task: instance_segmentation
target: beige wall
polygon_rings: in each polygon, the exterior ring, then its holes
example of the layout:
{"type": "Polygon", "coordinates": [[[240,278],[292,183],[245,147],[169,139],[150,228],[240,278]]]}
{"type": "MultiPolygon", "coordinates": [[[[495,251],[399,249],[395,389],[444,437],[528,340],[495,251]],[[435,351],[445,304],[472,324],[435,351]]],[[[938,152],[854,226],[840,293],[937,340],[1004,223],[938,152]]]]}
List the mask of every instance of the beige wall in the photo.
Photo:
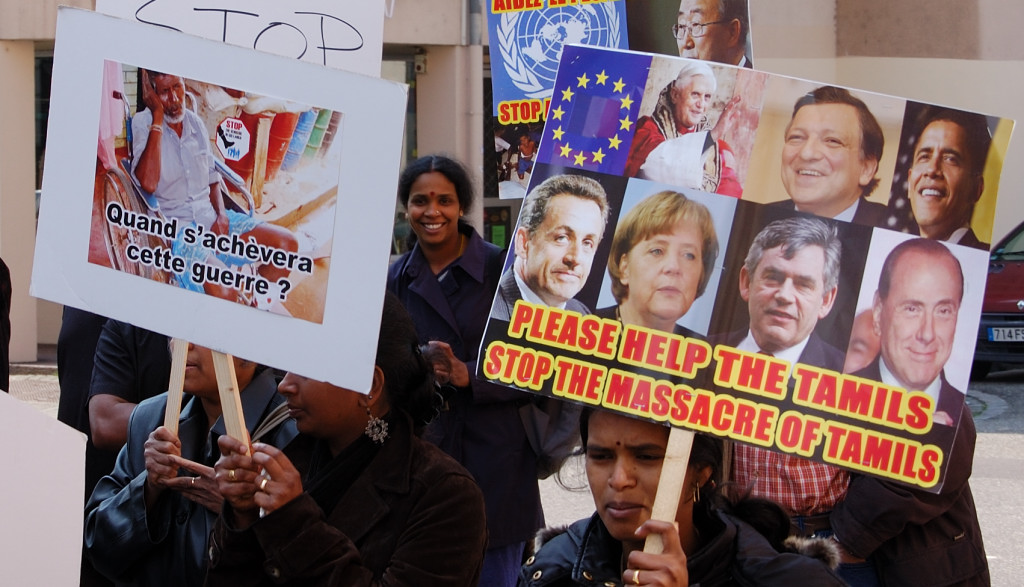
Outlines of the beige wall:
{"type": "MultiPolygon", "coordinates": [[[[755,63],[758,69],[970,110],[1024,122],[1024,43],[1019,42],[1019,24],[1024,21],[1024,4],[990,0],[967,1],[959,0],[837,0],[833,6],[817,0],[750,0],[755,63]]],[[[1024,219],[1024,200],[1015,196],[1024,186],[1024,147],[1012,141],[1004,163],[993,233],[994,242],[1024,219]]]]}
{"type": "MultiPolygon", "coordinates": [[[[1024,3],[995,0],[751,0],[754,64],[765,71],[860,88],[1024,121],[1024,43],[1019,42],[1019,24],[1024,21],[1024,3]]],[[[448,152],[467,161],[474,170],[482,169],[482,48],[470,45],[474,26],[486,26],[485,20],[474,21],[463,18],[472,0],[394,0],[394,17],[385,21],[384,42],[421,48],[426,56],[426,72],[417,76],[418,152],[448,152]]],[[[33,188],[32,43],[0,42],[0,76],[6,81],[0,96],[0,115],[7,123],[0,142],[0,232],[0,252],[17,273],[16,284],[26,289],[31,260],[31,239],[27,199],[33,188]]],[[[57,4],[92,8],[95,0],[0,0],[0,39],[38,41],[42,44],[52,41],[57,4]]],[[[1024,200],[1012,196],[1024,186],[1024,147],[1012,143],[1005,162],[993,238],[998,238],[1024,217],[1024,200]]],[[[41,342],[52,342],[55,306],[42,303],[38,322],[31,305],[22,301],[15,319],[15,344],[34,353],[36,331],[41,342]]]]}
{"type": "Polygon", "coordinates": [[[95,5],[94,0],[0,0],[0,39],[9,40],[31,40],[52,41],[55,33],[56,14],[58,5],[63,5],[81,8],[93,9],[95,5]]]}
{"type": "Polygon", "coordinates": [[[4,80],[0,94],[0,169],[0,254],[11,271],[12,291],[10,361],[35,361],[37,338],[36,300],[28,295],[35,238],[34,92],[34,45],[32,41],[0,41],[0,79],[4,80]]]}

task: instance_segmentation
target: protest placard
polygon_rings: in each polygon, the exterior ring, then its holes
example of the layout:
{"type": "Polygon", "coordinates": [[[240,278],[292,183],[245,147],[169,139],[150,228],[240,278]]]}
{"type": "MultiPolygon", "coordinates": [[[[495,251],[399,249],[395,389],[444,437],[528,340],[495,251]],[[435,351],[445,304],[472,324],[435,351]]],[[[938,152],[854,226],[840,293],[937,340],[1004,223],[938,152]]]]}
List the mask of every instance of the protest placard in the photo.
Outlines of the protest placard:
{"type": "Polygon", "coordinates": [[[82,543],[83,518],[82,511],[82,489],[85,467],[85,435],[65,425],[31,405],[22,402],[7,393],[0,393],[0,442],[19,449],[5,451],[3,463],[6,470],[17,473],[20,481],[5,483],[0,490],[0,514],[5,522],[0,527],[0,562],[6,584],[78,585],[82,543]]]}
{"type": "Polygon", "coordinates": [[[105,14],[237,45],[375,77],[379,77],[382,56],[384,1],[346,0],[306,0],[284,3],[267,0],[218,0],[214,2],[194,2],[178,0],[96,0],[96,10],[105,14]]]}
{"type": "Polygon", "coordinates": [[[59,12],[47,152],[32,288],[33,295],[85,309],[218,350],[356,390],[368,390],[376,333],[379,315],[365,310],[381,306],[394,204],[370,195],[395,193],[407,89],[402,85],[258,52],[90,12],[64,9],[59,12]],[[95,154],[98,128],[101,153],[105,139],[113,142],[116,155],[101,163],[95,154]],[[149,146],[159,146],[155,165],[148,165],[149,146]],[[237,149],[249,138],[248,153],[237,149]],[[349,275],[359,275],[359,284],[350,283],[349,275]]]}
{"type": "Polygon", "coordinates": [[[482,344],[478,375],[504,384],[886,478],[931,491],[940,490],[964,399],[987,269],[984,239],[991,233],[992,215],[977,203],[996,198],[1007,132],[992,132],[1014,122],[720,64],[574,45],[564,50],[532,178],[482,344]],[[872,347],[865,362],[852,363],[855,316],[865,314],[872,347]]]}
{"type": "Polygon", "coordinates": [[[564,45],[577,44],[676,55],[750,68],[753,64],[747,0],[712,2],[705,0],[646,0],[642,2],[626,2],[617,0],[583,3],[550,0],[546,2],[519,2],[492,0],[487,3],[492,62],[493,126],[499,196],[508,199],[524,197],[547,115],[558,62],[564,45]]]}

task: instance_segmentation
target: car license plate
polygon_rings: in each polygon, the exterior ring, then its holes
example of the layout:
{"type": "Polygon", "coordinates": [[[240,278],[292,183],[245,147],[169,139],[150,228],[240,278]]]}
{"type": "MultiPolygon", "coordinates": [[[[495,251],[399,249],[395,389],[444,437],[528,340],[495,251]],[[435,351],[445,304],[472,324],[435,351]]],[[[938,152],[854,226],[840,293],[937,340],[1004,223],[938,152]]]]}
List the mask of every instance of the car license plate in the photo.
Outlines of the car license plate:
{"type": "Polygon", "coordinates": [[[988,330],[988,340],[996,342],[1024,342],[1024,327],[990,327],[988,330]]]}

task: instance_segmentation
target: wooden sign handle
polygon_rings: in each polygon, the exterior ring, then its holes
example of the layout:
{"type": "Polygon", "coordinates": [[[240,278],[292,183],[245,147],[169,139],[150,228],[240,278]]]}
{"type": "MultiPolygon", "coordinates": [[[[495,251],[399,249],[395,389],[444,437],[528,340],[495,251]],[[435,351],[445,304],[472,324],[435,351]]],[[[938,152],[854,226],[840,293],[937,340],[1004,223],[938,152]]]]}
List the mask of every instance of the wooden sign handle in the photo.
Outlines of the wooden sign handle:
{"type": "Polygon", "coordinates": [[[232,357],[224,353],[212,351],[213,360],[220,398],[222,414],[227,434],[232,437],[243,442],[247,447],[250,443],[250,438],[246,427],[240,399],[240,392],[238,388],[232,357]]]}
{"type": "MultiPolygon", "coordinates": [[[[670,522],[674,523],[683,487],[694,437],[693,431],[671,428],[657,491],[652,509],[652,519],[670,522]]],[[[645,539],[644,553],[660,554],[663,550],[661,535],[657,534],[651,534],[645,539]]]]}
{"type": "Polygon", "coordinates": [[[189,342],[179,338],[172,338],[171,343],[171,366],[167,400],[165,411],[164,426],[177,436],[183,393],[184,376],[189,342]]]}

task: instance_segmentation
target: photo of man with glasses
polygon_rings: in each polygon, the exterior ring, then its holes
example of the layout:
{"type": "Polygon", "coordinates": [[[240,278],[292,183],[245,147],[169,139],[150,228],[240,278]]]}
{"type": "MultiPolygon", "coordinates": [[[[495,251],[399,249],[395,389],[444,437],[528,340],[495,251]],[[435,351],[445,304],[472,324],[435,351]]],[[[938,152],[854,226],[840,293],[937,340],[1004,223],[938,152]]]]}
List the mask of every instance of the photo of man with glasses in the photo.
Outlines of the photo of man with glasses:
{"type": "Polygon", "coordinates": [[[681,0],[676,23],[671,28],[677,43],[679,56],[753,68],[748,45],[749,31],[749,13],[747,0],[681,0]]]}

